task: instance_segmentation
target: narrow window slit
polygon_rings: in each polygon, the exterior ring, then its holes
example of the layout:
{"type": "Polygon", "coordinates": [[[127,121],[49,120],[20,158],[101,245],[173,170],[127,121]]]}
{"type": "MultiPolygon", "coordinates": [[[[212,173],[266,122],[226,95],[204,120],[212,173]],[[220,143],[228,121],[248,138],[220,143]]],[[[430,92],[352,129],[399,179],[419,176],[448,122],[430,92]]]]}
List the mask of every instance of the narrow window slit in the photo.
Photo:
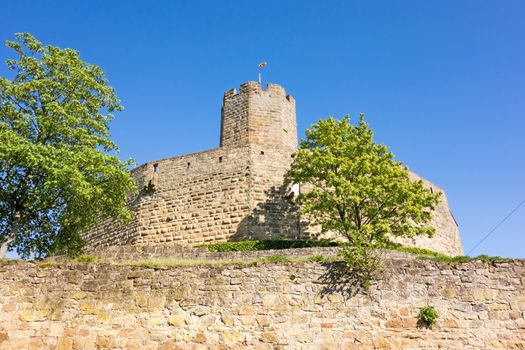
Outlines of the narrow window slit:
{"type": "Polygon", "coordinates": [[[154,173],[157,173],[158,171],[158,163],[157,163],[153,165],[153,169],[154,173]]]}
{"type": "Polygon", "coordinates": [[[221,157],[223,156],[219,157],[219,163],[222,163],[223,158],[221,157]]]}

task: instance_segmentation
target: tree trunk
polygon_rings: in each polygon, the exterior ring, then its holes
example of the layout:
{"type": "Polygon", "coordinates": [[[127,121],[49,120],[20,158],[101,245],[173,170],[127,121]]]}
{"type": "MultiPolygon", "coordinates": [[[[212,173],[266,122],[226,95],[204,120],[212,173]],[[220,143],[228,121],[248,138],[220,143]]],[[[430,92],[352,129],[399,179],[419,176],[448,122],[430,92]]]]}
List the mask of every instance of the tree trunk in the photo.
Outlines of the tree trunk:
{"type": "Polygon", "coordinates": [[[0,259],[4,259],[7,254],[8,253],[10,244],[15,240],[16,234],[20,221],[20,215],[17,211],[13,216],[12,224],[8,234],[6,236],[0,247],[0,259]]]}
{"type": "Polygon", "coordinates": [[[13,238],[9,238],[2,242],[2,243],[0,247],[0,259],[6,258],[5,257],[9,249],[9,246],[14,239],[13,238]]]}

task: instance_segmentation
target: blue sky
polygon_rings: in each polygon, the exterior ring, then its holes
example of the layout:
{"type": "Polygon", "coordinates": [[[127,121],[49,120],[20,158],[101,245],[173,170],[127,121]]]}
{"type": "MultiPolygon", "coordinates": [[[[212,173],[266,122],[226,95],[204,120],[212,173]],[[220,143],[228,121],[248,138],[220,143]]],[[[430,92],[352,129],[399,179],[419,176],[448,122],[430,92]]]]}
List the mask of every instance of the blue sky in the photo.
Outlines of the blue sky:
{"type": "MultiPolygon", "coordinates": [[[[257,79],[257,65],[261,60],[269,61],[262,80],[282,84],[296,99],[300,138],[304,130],[321,117],[366,114],[378,142],[388,145],[398,158],[414,171],[445,189],[452,209],[459,224],[465,251],[469,250],[525,197],[525,21],[525,1],[464,1],[423,1],[149,1],[12,1],[2,4],[0,40],[12,39],[15,32],[29,31],[44,43],[79,49],[84,60],[101,66],[126,107],[111,124],[112,135],[120,146],[122,158],[134,158],[138,163],[216,147],[219,141],[221,100],[223,92],[246,81],[257,79]]],[[[485,254],[525,258],[525,204],[471,254],[485,254]]],[[[3,46],[0,52],[2,62],[13,55],[3,46]]],[[[0,75],[6,75],[2,65],[0,75]]]]}

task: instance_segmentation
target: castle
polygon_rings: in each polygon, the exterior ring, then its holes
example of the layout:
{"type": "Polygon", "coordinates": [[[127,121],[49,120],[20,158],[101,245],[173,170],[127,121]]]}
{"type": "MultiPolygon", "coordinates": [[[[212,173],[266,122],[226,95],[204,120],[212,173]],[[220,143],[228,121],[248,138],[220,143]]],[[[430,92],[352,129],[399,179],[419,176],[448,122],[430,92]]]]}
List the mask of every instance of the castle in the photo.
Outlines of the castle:
{"type": "MultiPolygon", "coordinates": [[[[210,242],[252,239],[287,238],[304,238],[319,237],[319,232],[298,214],[298,209],[291,199],[289,191],[283,187],[283,177],[291,162],[293,152],[298,148],[295,100],[279,85],[269,83],[265,90],[257,82],[248,82],[241,85],[238,93],[234,88],[225,93],[222,106],[220,148],[146,163],[133,170],[132,174],[139,190],[138,195],[130,201],[130,206],[135,215],[129,224],[116,226],[107,221],[90,230],[84,237],[88,246],[93,247],[116,245],[173,243],[196,244],[210,242]]],[[[402,241],[403,244],[419,246],[452,255],[462,255],[463,251],[457,225],[448,207],[447,200],[443,192],[440,204],[436,208],[432,224],[437,229],[434,238],[421,237],[413,241],[402,241]]],[[[444,192],[439,187],[424,180],[427,187],[434,191],[444,192]]],[[[418,178],[416,174],[411,173],[412,178],[418,178]]]]}

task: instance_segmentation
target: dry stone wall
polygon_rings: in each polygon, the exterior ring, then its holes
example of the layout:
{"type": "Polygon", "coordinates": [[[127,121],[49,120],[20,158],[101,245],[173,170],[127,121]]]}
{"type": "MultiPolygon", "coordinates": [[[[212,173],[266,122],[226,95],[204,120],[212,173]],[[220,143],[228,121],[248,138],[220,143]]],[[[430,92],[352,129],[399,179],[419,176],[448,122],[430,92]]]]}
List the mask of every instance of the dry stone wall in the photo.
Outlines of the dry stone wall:
{"type": "Polygon", "coordinates": [[[337,264],[301,263],[155,268],[98,264],[66,264],[60,267],[42,267],[30,262],[1,262],[0,271],[0,349],[231,349],[522,349],[525,345],[525,265],[524,261],[502,262],[473,262],[456,265],[444,265],[428,261],[404,259],[390,259],[368,293],[348,293],[347,284],[339,284],[334,275],[337,264]],[[418,325],[418,312],[429,303],[440,313],[437,322],[431,329],[418,325]]]}

